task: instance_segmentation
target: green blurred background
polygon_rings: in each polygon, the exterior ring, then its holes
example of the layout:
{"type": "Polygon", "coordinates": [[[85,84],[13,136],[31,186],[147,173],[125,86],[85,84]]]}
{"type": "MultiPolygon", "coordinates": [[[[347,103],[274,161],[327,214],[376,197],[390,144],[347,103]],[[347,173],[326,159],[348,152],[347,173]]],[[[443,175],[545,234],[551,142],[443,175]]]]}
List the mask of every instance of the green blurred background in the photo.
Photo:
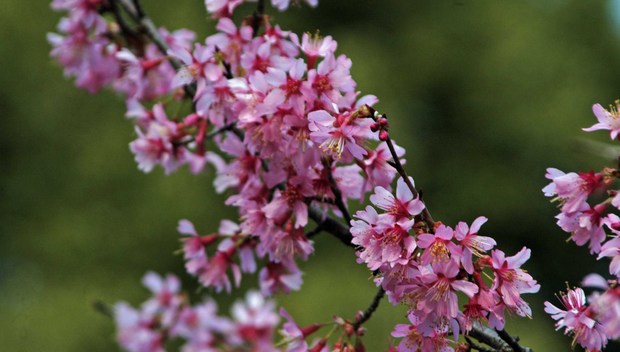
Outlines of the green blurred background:
{"type": "MultiPolygon", "coordinates": [[[[471,1],[323,0],[317,9],[295,8],[285,14],[267,10],[283,28],[332,35],[339,42],[339,51],[353,58],[353,74],[361,91],[379,96],[378,110],[388,112],[396,141],[407,149],[407,169],[415,178],[435,218],[452,225],[484,215],[490,218],[482,233],[494,236],[508,254],[526,245],[534,250],[527,268],[542,285],[541,293],[527,297],[534,309],[534,319],[511,320],[506,328],[538,352],[570,350],[570,339],[553,330],[553,321],[542,312],[543,300],[555,300],[553,294],[592,271],[606,272],[606,263],[597,263],[584,249],[565,243],[566,236],[554,225],[555,206],[542,196],[545,168],[553,165],[567,171],[597,169],[612,162],[587,150],[579,138],[607,141],[605,132],[585,136],[579,129],[595,123],[590,108],[595,101],[605,105],[620,97],[620,32],[615,1],[471,1]]],[[[0,113],[1,117],[0,230],[0,351],[115,351],[113,322],[92,308],[93,301],[140,303],[148,294],[138,283],[146,270],[180,273],[189,291],[196,290],[196,282],[182,274],[182,257],[173,254],[179,246],[176,224],[180,218],[192,219],[200,231],[213,231],[222,217],[234,218],[234,213],[222,206],[224,197],[212,193],[212,172],[196,177],[183,170],[166,178],[160,169],[148,175],[138,171],[127,146],[134,136],[132,125],[124,119],[124,102],[111,92],[91,96],[64,79],[60,67],[49,58],[45,34],[53,30],[61,14],[53,13],[46,1],[4,0],[0,12],[0,113]]],[[[329,320],[334,313],[349,318],[369,303],[375,291],[365,267],[354,264],[354,254],[330,236],[316,237],[316,254],[304,265],[305,281],[302,291],[278,299],[301,324],[329,320]]],[[[214,22],[205,16],[203,1],[195,0],[182,2],[142,0],[156,22],[174,30],[183,26],[195,30],[201,38],[213,32],[214,22]]],[[[386,300],[367,326],[368,351],[383,351],[394,323],[404,322],[403,309],[390,307],[386,300]]],[[[245,288],[256,286],[255,277],[245,278],[245,288]]],[[[228,310],[229,297],[221,296],[223,312],[228,310]]],[[[243,291],[235,291],[233,297],[243,297],[243,291]]],[[[249,14],[252,6],[240,9],[249,14]]]]}

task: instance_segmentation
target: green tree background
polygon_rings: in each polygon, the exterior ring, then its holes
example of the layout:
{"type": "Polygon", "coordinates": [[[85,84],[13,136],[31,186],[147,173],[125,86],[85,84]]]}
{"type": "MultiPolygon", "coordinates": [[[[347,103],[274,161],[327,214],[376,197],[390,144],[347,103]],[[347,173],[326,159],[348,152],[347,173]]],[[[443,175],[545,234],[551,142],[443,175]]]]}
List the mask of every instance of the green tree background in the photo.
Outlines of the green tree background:
{"type": "MultiPolygon", "coordinates": [[[[353,58],[353,74],[361,91],[379,96],[378,109],[389,114],[395,141],[407,148],[406,169],[414,176],[435,218],[451,225],[483,215],[491,218],[483,233],[494,236],[508,254],[526,245],[534,251],[527,268],[543,287],[539,294],[527,297],[534,309],[534,319],[511,319],[506,327],[538,352],[569,350],[570,339],[553,331],[553,322],[542,310],[544,300],[555,300],[553,293],[578,283],[590,271],[606,272],[606,263],[598,263],[583,249],[564,242],[566,236],[554,225],[555,208],[542,194],[545,168],[553,165],[567,171],[597,169],[612,162],[585,148],[578,138],[607,141],[605,132],[585,136],[579,129],[595,123],[590,107],[595,101],[606,105],[619,97],[620,34],[609,1],[471,1],[323,0],[317,9],[295,8],[285,14],[269,9],[275,23],[299,33],[306,31],[335,36],[340,52],[353,58]]],[[[48,54],[45,32],[53,32],[60,15],[51,11],[46,1],[5,0],[0,11],[0,114],[2,122],[0,149],[0,351],[115,351],[113,322],[92,308],[93,301],[141,303],[148,295],[138,282],[147,270],[179,273],[190,292],[198,285],[183,273],[176,226],[180,218],[192,219],[201,231],[215,231],[220,218],[234,218],[234,212],[222,206],[225,197],[212,192],[212,171],[196,177],[183,170],[167,177],[159,170],[147,175],[138,171],[127,146],[134,137],[132,125],[124,119],[124,103],[110,91],[93,96],[74,88],[48,54]]],[[[302,291],[276,298],[301,324],[329,320],[334,313],[349,318],[369,303],[375,291],[367,270],[354,262],[353,252],[325,234],[315,240],[317,252],[303,266],[305,281],[302,291]]],[[[213,32],[214,22],[206,17],[202,0],[178,2],[142,0],[156,22],[172,29],[186,27],[195,30],[201,38],[213,32]]],[[[366,327],[368,351],[384,350],[392,326],[405,320],[402,307],[390,307],[386,300],[366,327]]],[[[226,296],[217,296],[225,313],[232,299],[226,296]]],[[[256,277],[244,278],[244,289],[256,286],[256,277]]],[[[233,299],[244,296],[241,289],[232,295],[233,299]]],[[[240,10],[250,14],[251,5],[240,10]]]]}

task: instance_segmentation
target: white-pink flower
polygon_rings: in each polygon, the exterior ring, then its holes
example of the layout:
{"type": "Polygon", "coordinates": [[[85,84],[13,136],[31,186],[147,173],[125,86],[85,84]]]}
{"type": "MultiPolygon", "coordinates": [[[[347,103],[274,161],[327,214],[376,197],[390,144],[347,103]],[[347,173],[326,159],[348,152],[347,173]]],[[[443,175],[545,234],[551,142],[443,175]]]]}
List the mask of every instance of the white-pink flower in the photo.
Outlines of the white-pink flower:
{"type": "Polygon", "coordinates": [[[589,351],[600,351],[607,343],[607,338],[600,323],[591,317],[593,312],[588,308],[584,291],[580,288],[575,288],[560,296],[563,306],[564,304],[565,310],[559,308],[548,302],[545,302],[545,312],[551,315],[554,320],[557,320],[556,325],[556,331],[565,327],[565,334],[574,334],[574,341],[578,343],[589,351]]]}
{"type": "MultiPolygon", "coordinates": [[[[396,195],[384,188],[379,186],[375,188],[375,193],[370,196],[370,200],[374,205],[383,210],[397,219],[405,217],[410,218],[421,213],[425,206],[423,202],[418,197],[414,197],[412,192],[407,185],[404,179],[400,178],[397,182],[396,195]]],[[[413,186],[414,184],[413,179],[409,176],[409,180],[413,186]]]]}
{"type": "Polygon", "coordinates": [[[599,122],[588,128],[584,128],[583,130],[588,132],[598,130],[610,130],[610,135],[612,140],[616,140],[620,132],[620,115],[619,111],[620,105],[620,101],[616,100],[615,105],[611,105],[609,111],[605,109],[599,104],[595,104],[592,108],[593,112],[598,120],[599,122]]]}

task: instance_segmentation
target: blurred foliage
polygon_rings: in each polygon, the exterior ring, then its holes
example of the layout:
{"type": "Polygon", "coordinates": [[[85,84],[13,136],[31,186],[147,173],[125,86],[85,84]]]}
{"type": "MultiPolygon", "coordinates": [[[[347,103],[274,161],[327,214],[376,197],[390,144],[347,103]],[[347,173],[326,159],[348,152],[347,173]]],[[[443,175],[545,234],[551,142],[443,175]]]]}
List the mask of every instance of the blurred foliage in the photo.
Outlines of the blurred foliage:
{"type": "MultiPolygon", "coordinates": [[[[595,122],[589,106],[598,101],[605,105],[619,97],[620,51],[619,39],[606,1],[470,1],[324,0],[317,9],[295,8],[286,13],[269,12],[284,29],[332,35],[339,42],[339,51],[353,58],[353,74],[363,94],[373,93],[381,99],[378,109],[389,115],[395,140],[407,149],[407,170],[414,176],[434,217],[448,224],[485,215],[490,219],[483,232],[495,237],[505,251],[512,254],[526,244],[534,250],[527,267],[544,287],[538,295],[527,297],[534,309],[534,320],[512,320],[506,328],[538,352],[567,350],[571,340],[553,331],[553,322],[542,312],[542,301],[555,299],[552,293],[578,283],[590,271],[606,272],[605,263],[597,263],[585,250],[563,242],[566,237],[554,224],[555,208],[542,195],[545,167],[554,166],[567,171],[597,169],[612,162],[585,151],[578,137],[607,141],[603,132],[586,136],[579,130],[595,122]]],[[[176,225],[180,218],[192,219],[200,231],[213,231],[222,217],[234,217],[234,213],[222,206],[224,197],[212,193],[212,172],[196,177],[183,170],[167,178],[160,169],[148,175],[138,171],[127,146],[134,136],[131,124],[123,118],[124,103],[110,92],[92,96],[73,87],[50,57],[44,33],[53,31],[60,15],[53,13],[45,1],[4,0],[0,16],[0,115],[2,119],[0,194],[0,344],[5,351],[116,351],[112,321],[91,309],[95,300],[140,302],[148,295],[138,282],[145,271],[178,272],[191,292],[198,286],[182,272],[182,257],[173,254],[179,247],[176,225]]],[[[316,254],[303,266],[306,280],[302,291],[277,299],[301,324],[329,320],[334,313],[349,318],[368,304],[376,291],[365,268],[354,263],[354,254],[327,235],[316,237],[316,254]]],[[[143,0],[154,21],[171,29],[185,27],[195,30],[201,38],[213,31],[214,22],[206,17],[202,0],[179,2],[143,0]]],[[[393,325],[404,320],[403,309],[390,307],[386,300],[367,326],[368,351],[384,350],[393,325]]],[[[255,278],[246,278],[244,288],[255,287],[255,278]]],[[[231,298],[222,296],[222,310],[227,310],[231,298]]],[[[240,10],[250,14],[251,4],[240,10]]],[[[239,290],[232,297],[244,296],[239,290]]]]}

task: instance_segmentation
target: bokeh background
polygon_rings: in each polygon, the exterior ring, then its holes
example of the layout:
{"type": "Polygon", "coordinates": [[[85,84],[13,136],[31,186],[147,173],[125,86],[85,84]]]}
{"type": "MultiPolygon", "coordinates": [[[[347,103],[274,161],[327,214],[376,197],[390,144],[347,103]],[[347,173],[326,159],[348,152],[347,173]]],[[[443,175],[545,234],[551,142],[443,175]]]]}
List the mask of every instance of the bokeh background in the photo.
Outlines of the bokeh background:
{"type": "MultiPolygon", "coordinates": [[[[283,28],[332,35],[339,43],[338,51],[353,58],[353,73],[360,90],[380,97],[379,109],[389,114],[396,142],[407,148],[407,169],[415,178],[435,218],[452,225],[484,215],[490,218],[482,233],[494,236],[502,249],[511,254],[528,245],[534,253],[526,268],[543,285],[540,293],[527,297],[534,310],[534,319],[511,319],[506,328],[538,352],[570,350],[570,338],[554,332],[552,320],[542,312],[544,300],[554,300],[554,292],[576,284],[590,271],[606,272],[606,263],[598,263],[584,249],[565,243],[566,236],[554,225],[555,206],[542,196],[545,168],[553,165],[566,171],[596,169],[613,162],[586,145],[581,138],[607,143],[607,133],[585,134],[579,130],[595,123],[590,108],[593,103],[607,104],[620,97],[620,34],[618,1],[547,0],[543,1],[481,1],[323,0],[317,9],[295,8],[285,14],[267,10],[283,28]]],[[[188,290],[195,293],[197,284],[182,273],[182,258],[174,253],[179,247],[176,225],[180,218],[190,218],[202,232],[216,229],[220,218],[234,218],[234,213],[222,206],[224,197],[212,192],[212,172],[196,177],[183,170],[167,177],[159,170],[147,175],[138,171],[127,145],[135,137],[131,124],[124,119],[124,103],[110,91],[91,96],[63,78],[60,67],[49,58],[45,34],[54,30],[60,15],[51,11],[46,1],[3,0],[0,12],[0,303],[0,351],[115,351],[113,321],[91,308],[96,300],[112,303],[124,299],[136,305],[148,296],[139,282],[146,270],[180,273],[188,290]]],[[[329,320],[333,314],[349,317],[367,306],[375,292],[367,270],[354,262],[354,253],[327,235],[316,237],[316,252],[304,266],[305,282],[302,291],[277,298],[302,324],[329,320]]],[[[142,0],[156,22],[172,29],[188,27],[203,37],[213,32],[214,22],[206,17],[202,0],[170,1],[142,0]]],[[[404,322],[403,309],[385,303],[367,325],[368,351],[381,351],[387,346],[389,332],[396,323],[404,322]]],[[[218,295],[222,311],[228,311],[231,297],[218,295]]],[[[256,286],[255,277],[244,278],[244,289],[256,286]]],[[[243,297],[241,289],[232,298],[243,297]]],[[[240,10],[250,14],[251,6],[240,10]]]]}

